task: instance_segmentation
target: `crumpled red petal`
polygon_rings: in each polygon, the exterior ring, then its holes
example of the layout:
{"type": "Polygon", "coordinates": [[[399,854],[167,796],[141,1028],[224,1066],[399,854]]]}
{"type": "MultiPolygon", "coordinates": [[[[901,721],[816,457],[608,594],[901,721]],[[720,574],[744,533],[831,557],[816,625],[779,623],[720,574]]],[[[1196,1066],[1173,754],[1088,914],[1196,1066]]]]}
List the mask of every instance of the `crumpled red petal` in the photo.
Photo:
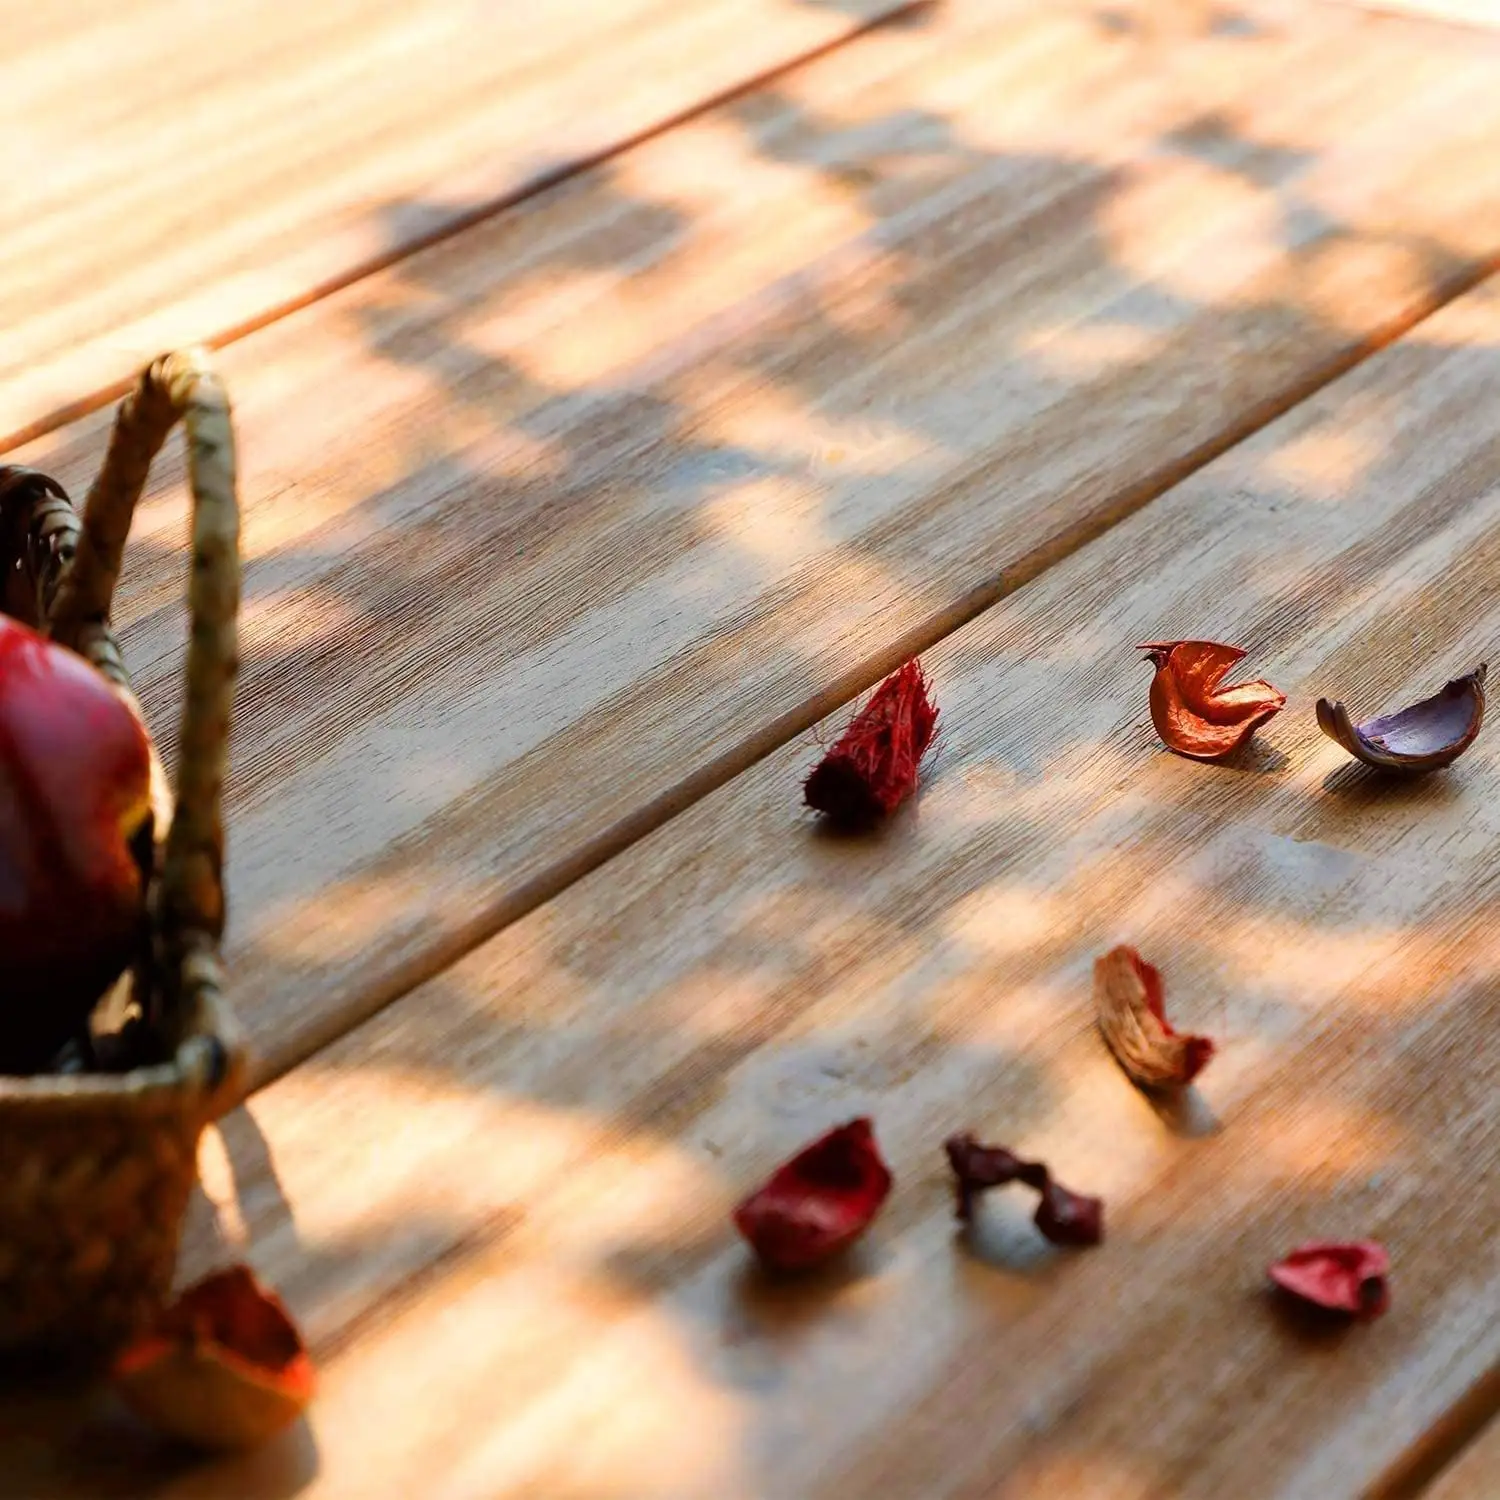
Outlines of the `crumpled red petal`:
{"type": "Polygon", "coordinates": [[[804,782],[805,802],[840,827],[855,828],[868,826],[889,815],[915,790],[919,765],[932,741],[939,712],[930,697],[930,687],[919,661],[911,660],[884,681],[804,782]]]}
{"type": "Polygon", "coordinates": [[[734,1211],[734,1223],[766,1267],[777,1271],[798,1271],[812,1268],[843,1252],[862,1235],[887,1199],[894,1179],[879,1153],[870,1119],[861,1117],[828,1132],[781,1166],[764,1186],[744,1200],[734,1211]]]}
{"type": "Polygon", "coordinates": [[[1038,1229],[1053,1244],[1069,1246],[1092,1246],[1103,1240],[1103,1199],[1069,1191],[1053,1178],[1044,1163],[1023,1160],[1004,1147],[981,1145],[971,1133],[950,1136],[944,1146],[955,1180],[957,1218],[966,1223],[972,1221],[975,1197],[984,1190],[1018,1181],[1038,1191],[1040,1199],[1033,1219],[1038,1229]]]}
{"type": "Polygon", "coordinates": [[[1388,1277],[1390,1262],[1387,1250],[1375,1240],[1345,1242],[1316,1240],[1302,1245],[1267,1269],[1271,1280],[1285,1292],[1303,1302],[1356,1317],[1373,1319],[1387,1310],[1390,1299],[1388,1277]]]}
{"type": "Polygon", "coordinates": [[[235,1449],[258,1444],[292,1423],[311,1401],[316,1385],[316,1372],[298,1330],[277,1295],[261,1285],[247,1266],[237,1265],[195,1284],[161,1314],[155,1325],[117,1358],[113,1373],[119,1394],[138,1414],[167,1435],[205,1449],[235,1449]]]}

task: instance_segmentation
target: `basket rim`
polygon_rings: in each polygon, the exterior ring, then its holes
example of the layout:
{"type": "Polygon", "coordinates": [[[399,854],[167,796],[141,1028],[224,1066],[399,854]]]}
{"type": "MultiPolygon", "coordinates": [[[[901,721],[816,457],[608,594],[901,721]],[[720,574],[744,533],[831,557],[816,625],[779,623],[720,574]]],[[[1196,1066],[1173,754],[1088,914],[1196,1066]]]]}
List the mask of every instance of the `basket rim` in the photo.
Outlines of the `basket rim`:
{"type": "Polygon", "coordinates": [[[0,1111],[40,1112],[69,1110],[81,1105],[128,1104],[133,1111],[144,1106],[163,1113],[189,1108],[200,1098],[206,1105],[232,1072],[230,1055],[216,1037],[199,1033],[185,1040],[171,1060],[114,1074],[93,1072],[66,1074],[0,1075],[0,1111]]]}

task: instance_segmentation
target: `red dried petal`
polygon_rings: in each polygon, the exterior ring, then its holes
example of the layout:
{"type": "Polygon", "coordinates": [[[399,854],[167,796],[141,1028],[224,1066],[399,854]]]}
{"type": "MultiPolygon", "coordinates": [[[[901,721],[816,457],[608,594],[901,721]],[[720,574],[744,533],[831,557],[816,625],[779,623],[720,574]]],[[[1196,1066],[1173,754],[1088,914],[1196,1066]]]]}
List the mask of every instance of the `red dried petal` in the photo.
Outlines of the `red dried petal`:
{"type": "Polygon", "coordinates": [[[919,765],[931,743],[938,717],[920,661],[911,660],[885,680],[804,782],[805,803],[843,827],[865,827],[892,813],[915,790],[919,765]]]}
{"type": "Polygon", "coordinates": [[[1044,1163],[1024,1161],[1006,1148],[981,1145],[971,1133],[950,1136],[944,1146],[955,1180],[957,1217],[964,1222],[972,1221],[975,1197],[982,1191],[1018,1181],[1037,1190],[1041,1197],[1033,1219],[1038,1229],[1052,1244],[1087,1247],[1103,1241],[1103,1199],[1071,1192],[1054,1180],[1044,1163]]]}
{"type": "Polygon", "coordinates": [[[1156,670],[1150,689],[1150,708],[1154,726],[1167,747],[1195,759],[1218,760],[1230,754],[1285,705],[1285,695],[1263,679],[1224,688],[1222,679],[1246,653],[1239,648],[1208,641],[1145,642],[1135,649],[1145,651],[1156,670]]]}
{"type": "Polygon", "coordinates": [[[236,1266],[198,1282],[162,1313],[153,1327],[118,1357],[113,1372],[120,1394],[136,1412],[168,1435],[205,1448],[234,1448],[260,1443],[295,1420],[313,1396],[317,1376],[300,1334],[280,1300],[258,1282],[248,1267],[236,1266]]]}
{"type": "Polygon", "coordinates": [[[1271,1280],[1283,1291],[1314,1306],[1363,1318],[1376,1318],[1389,1307],[1388,1273],[1390,1264],[1388,1252],[1379,1242],[1370,1240],[1349,1242],[1317,1241],[1304,1244],[1267,1269],[1271,1280]]]}
{"type": "Polygon", "coordinates": [[[841,1253],[860,1237],[884,1204],[894,1179],[880,1155],[870,1118],[858,1118],[827,1133],[781,1166],[759,1190],[744,1200],[734,1211],[734,1223],[765,1265],[780,1272],[809,1269],[841,1253]]]}

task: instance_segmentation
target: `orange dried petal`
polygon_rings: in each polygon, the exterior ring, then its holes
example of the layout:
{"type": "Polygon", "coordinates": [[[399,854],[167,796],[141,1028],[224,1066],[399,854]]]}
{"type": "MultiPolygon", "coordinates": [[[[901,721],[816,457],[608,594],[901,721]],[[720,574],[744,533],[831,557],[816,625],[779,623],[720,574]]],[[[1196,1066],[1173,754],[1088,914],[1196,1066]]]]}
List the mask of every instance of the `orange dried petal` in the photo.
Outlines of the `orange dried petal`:
{"type": "Polygon", "coordinates": [[[163,1312],[153,1327],[117,1358],[113,1373],[120,1395],[139,1415],[166,1434],[205,1449],[230,1449],[256,1445],[293,1423],[310,1402],[316,1388],[316,1372],[297,1328],[278,1297],[260,1284],[247,1267],[237,1266],[200,1281],[163,1312]]]}
{"type": "Polygon", "coordinates": [[[1146,642],[1137,648],[1146,652],[1156,669],[1150,691],[1150,706],[1153,723],[1167,747],[1190,758],[1218,760],[1232,753],[1250,738],[1255,729],[1279,712],[1286,702],[1285,695],[1263,679],[1223,688],[1223,678],[1246,654],[1239,648],[1209,641],[1146,642]]]}

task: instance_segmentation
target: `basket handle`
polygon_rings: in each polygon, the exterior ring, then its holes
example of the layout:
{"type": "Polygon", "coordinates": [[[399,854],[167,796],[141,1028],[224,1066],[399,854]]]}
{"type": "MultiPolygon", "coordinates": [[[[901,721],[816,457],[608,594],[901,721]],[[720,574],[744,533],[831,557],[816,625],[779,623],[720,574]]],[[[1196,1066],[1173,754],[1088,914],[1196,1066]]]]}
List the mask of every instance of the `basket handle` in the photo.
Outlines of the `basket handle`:
{"type": "Polygon", "coordinates": [[[162,993],[161,1013],[155,1020],[184,1063],[222,1100],[231,1098],[244,1063],[238,1033],[224,1003],[218,945],[224,927],[222,797],[233,690],[238,665],[236,623],[240,587],[234,438],[228,396],[201,349],[189,349],[154,360],[120,405],[103,466],[86,498],[72,558],[64,562],[44,618],[50,636],[82,654],[120,687],[129,689],[108,617],[134,512],[154,457],[179,418],[185,425],[192,504],[192,557],[188,593],[190,624],[173,814],[168,828],[157,900],[155,966],[162,993]]]}

